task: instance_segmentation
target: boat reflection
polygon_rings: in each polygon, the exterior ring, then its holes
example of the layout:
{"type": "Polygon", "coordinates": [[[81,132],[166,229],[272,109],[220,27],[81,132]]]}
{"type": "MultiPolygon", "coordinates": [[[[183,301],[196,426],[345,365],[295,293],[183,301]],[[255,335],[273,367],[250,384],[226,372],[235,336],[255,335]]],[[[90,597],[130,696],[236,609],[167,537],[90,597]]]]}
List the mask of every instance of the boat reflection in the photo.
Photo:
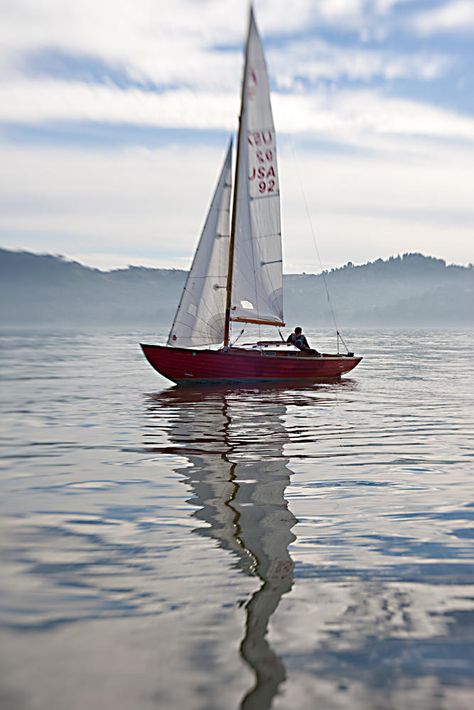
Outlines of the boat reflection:
{"type": "Polygon", "coordinates": [[[194,494],[189,503],[199,506],[193,515],[207,526],[195,528],[195,533],[213,538],[221,548],[232,551],[236,558],[236,564],[245,574],[258,576],[262,584],[245,605],[245,634],[240,645],[240,656],[254,673],[254,684],[241,701],[241,709],[268,709],[286,677],[285,666],[267,640],[269,623],[283,595],[291,590],[293,583],[293,562],[287,548],[294,538],[291,530],[296,521],[285,499],[285,490],[290,482],[290,471],[283,450],[288,438],[284,424],[286,391],[270,387],[233,391],[211,388],[196,390],[173,389],[152,397],[150,409],[167,407],[167,432],[171,445],[165,450],[185,457],[188,463],[181,471],[194,494]]]}

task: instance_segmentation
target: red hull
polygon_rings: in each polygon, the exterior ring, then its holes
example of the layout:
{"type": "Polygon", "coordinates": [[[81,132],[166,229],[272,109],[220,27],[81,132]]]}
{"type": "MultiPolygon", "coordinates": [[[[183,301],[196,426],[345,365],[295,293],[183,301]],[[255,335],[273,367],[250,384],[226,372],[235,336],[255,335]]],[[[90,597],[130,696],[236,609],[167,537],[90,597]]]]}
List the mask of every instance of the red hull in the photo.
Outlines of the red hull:
{"type": "Polygon", "coordinates": [[[269,352],[236,349],[228,351],[196,350],[155,345],[141,344],[144,354],[151,366],[163,376],[178,384],[197,382],[244,382],[267,381],[300,381],[323,382],[339,380],[341,375],[350,371],[360,362],[362,358],[336,355],[325,355],[321,357],[308,357],[298,353],[293,356],[281,356],[273,351],[269,352]]]}

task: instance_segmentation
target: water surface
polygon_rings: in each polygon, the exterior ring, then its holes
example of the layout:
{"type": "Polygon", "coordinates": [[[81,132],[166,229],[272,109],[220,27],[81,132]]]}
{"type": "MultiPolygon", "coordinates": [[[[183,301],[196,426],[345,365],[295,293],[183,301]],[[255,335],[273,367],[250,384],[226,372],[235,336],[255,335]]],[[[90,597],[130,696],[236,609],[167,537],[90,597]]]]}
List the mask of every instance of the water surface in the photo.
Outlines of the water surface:
{"type": "MultiPolygon", "coordinates": [[[[473,443],[474,439],[472,331],[355,331],[348,334],[350,346],[366,358],[341,384],[298,388],[268,387],[177,389],[153,372],[139,353],[138,340],[155,341],[156,335],[139,333],[1,333],[2,386],[0,495],[2,535],[0,697],[1,710],[121,709],[336,708],[470,708],[474,700],[473,443]]],[[[327,333],[309,333],[311,342],[329,348],[327,333]]]]}

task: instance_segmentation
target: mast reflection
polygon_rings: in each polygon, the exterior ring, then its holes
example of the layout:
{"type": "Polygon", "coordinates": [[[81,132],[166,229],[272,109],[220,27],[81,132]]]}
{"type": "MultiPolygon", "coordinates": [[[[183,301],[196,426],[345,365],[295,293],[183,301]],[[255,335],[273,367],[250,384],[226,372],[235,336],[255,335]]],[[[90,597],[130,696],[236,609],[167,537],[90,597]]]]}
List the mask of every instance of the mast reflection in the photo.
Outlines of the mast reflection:
{"type": "Polygon", "coordinates": [[[283,495],[291,477],[287,459],[283,454],[283,448],[288,439],[282,420],[286,407],[279,391],[274,389],[227,391],[223,389],[171,389],[152,397],[150,414],[166,408],[166,420],[161,422],[172,444],[159,450],[184,456],[191,465],[180,469],[193,493],[190,503],[200,507],[192,514],[208,526],[196,528],[194,532],[215,539],[221,548],[232,551],[236,558],[236,564],[245,574],[257,576],[262,583],[245,605],[246,619],[244,636],[240,645],[240,655],[255,675],[254,684],[241,701],[240,707],[244,710],[270,708],[272,701],[286,677],[285,666],[266,639],[270,619],[284,594],[291,590],[293,583],[293,562],[287,548],[294,538],[291,530],[296,522],[283,495]]]}

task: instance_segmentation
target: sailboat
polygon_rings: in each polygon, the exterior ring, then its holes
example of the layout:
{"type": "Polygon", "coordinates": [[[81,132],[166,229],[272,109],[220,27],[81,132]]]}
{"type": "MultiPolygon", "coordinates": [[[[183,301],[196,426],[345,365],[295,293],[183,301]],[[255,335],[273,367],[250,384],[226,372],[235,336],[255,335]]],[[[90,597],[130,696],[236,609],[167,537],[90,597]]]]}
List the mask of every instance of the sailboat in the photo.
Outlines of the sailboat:
{"type": "Polygon", "coordinates": [[[182,294],[166,345],[140,344],[149,364],[162,375],[176,383],[286,381],[324,382],[337,380],[356,366],[362,358],[351,353],[321,354],[299,349],[284,341],[280,333],[280,340],[265,340],[239,345],[231,340],[232,324],[252,324],[280,328],[286,325],[283,317],[282,254],[279,181],[276,154],[276,138],[271,105],[268,75],[262,44],[251,7],[246,45],[234,182],[232,171],[232,140],[229,145],[192,264],[182,294]]]}

